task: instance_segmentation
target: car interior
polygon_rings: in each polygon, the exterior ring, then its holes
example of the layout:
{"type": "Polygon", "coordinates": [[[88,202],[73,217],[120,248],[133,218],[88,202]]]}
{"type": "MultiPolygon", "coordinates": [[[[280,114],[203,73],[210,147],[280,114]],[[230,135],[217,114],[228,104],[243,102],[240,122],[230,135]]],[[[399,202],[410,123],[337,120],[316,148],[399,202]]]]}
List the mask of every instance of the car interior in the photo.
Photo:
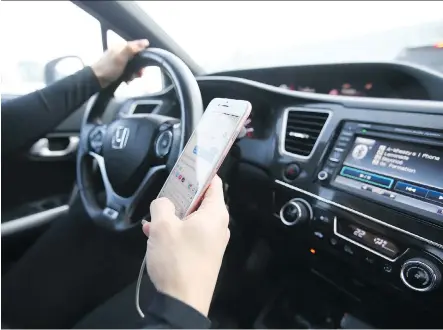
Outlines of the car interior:
{"type": "MultiPolygon", "coordinates": [[[[246,99],[253,107],[244,136],[236,141],[219,172],[224,183],[226,204],[229,210],[231,238],[226,251],[209,314],[213,328],[443,328],[441,309],[443,302],[443,84],[442,61],[434,66],[398,60],[287,65],[206,71],[149,15],[149,1],[143,11],[141,5],[130,1],[46,2],[46,8],[68,6],[80,17],[92,17],[98,29],[97,40],[98,54],[110,47],[112,40],[149,39],[150,47],[129,63],[124,74],[128,77],[144,68],[143,76],[128,84],[118,81],[91,98],[54,129],[25,149],[2,159],[1,260],[2,284],[2,328],[143,328],[143,321],[138,315],[134,304],[135,284],[147,245],[139,222],[149,215],[149,203],[154,200],[207,105],[213,98],[246,99]],[[138,133],[128,138],[127,148],[111,148],[111,137],[119,127],[127,127],[138,133]],[[169,138],[165,152],[158,155],[164,137],[169,138]]],[[[46,59],[42,66],[21,69],[41,71],[45,86],[57,80],[57,65],[66,59],[75,61],[82,56],[70,50],[46,59]]],[[[2,69],[2,103],[42,86],[6,88],[6,69],[2,69]]],[[[154,289],[144,277],[140,298],[145,303],[154,289]]],[[[443,44],[432,47],[433,58],[443,60],[443,44]]],[[[81,57],[81,66],[91,64],[81,57]]]]}

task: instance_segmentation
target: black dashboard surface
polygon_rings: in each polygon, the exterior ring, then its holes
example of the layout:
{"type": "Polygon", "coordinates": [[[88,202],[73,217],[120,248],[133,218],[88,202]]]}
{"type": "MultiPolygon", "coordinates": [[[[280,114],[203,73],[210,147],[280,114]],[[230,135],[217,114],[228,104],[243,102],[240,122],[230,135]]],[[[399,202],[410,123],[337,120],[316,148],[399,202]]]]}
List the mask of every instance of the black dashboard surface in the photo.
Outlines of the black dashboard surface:
{"type": "Polygon", "coordinates": [[[424,68],[398,63],[346,63],[344,64],[330,64],[271,68],[224,72],[217,75],[238,77],[260,82],[285,89],[315,93],[334,95],[360,96],[384,98],[435,100],[443,100],[441,74],[424,68]]]}
{"type": "MultiPolygon", "coordinates": [[[[377,230],[394,229],[389,235],[404,238],[404,233],[409,245],[414,243],[406,237],[418,238],[420,248],[429,243],[434,247],[443,248],[443,225],[426,221],[426,216],[414,215],[404,209],[394,209],[337,189],[320,184],[317,179],[317,174],[321,169],[337,133],[344,121],[353,121],[371,124],[386,124],[395,125],[400,128],[427,129],[443,133],[443,103],[438,101],[441,97],[443,78],[414,68],[404,69],[397,73],[391,66],[390,70],[359,70],[375,74],[381,77],[383,72],[391,71],[391,75],[408,77],[424,86],[432,83],[433,88],[427,88],[428,94],[434,96],[433,100],[422,100],[375,97],[360,97],[301,92],[284,89],[277,86],[281,78],[277,73],[282,73],[288,77],[296,77],[297,68],[283,70],[282,68],[272,69],[253,70],[241,73],[226,73],[226,76],[210,76],[198,78],[205,104],[213,97],[224,97],[250,100],[253,106],[253,117],[252,124],[255,129],[254,136],[240,140],[237,144],[241,151],[241,161],[246,164],[250,172],[261,172],[263,176],[261,180],[252,174],[243,173],[241,177],[253,176],[252,182],[265,182],[266,178],[277,185],[277,192],[283,190],[282,203],[292,197],[287,188],[296,196],[305,195],[314,205],[326,203],[335,207],[339,205],[349,212],[362,215],[371,224],[376,223],[383,224],[377,230]],[[309,157],[301,157],[286,154],[283,149],[285,138],[285,114],[289,108],[304,111],[328,111],[330,115],[309,157]],[[287,180],[283,174],[286,168],[292,164],[296,164],[300,172],[296,180],[287,180]],[[261,77],[265,82],[239,77],[234,76],[261,77]],[[264,72],[273,73],[267,76],[264,72]],[[423,78],[422,73],[428,78],[423,78]]],[[[259,186],[252,200],[261,200],[257,214],[266,214],[266,197],[260,196],[259,186]]],[[[316,66],[316,77],[322,77],[329,81],[331,74],[320,74],[316,66]]],[[[261,186],[264,196],[267,191],[268,183],[261,186]]],[[[245,198],[241,195],[235,197],[240,200],[245,198]]],[[[273,211],[278,213],[280,205],[273,211]]],[[[247,208],[247,201],[242,207],[247,208]]],[[[245,181],[243,185],[252,184],[245,181]]]]}

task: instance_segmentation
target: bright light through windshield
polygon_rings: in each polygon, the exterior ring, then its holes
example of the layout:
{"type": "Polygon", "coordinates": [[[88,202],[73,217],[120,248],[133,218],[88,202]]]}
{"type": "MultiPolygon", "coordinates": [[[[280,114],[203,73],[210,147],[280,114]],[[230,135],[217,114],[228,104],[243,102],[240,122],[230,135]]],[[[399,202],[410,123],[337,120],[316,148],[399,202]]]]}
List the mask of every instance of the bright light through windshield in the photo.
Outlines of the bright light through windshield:
{"type": "MultiPolygon", "coordinates": [[[[306,64],[364,61],[391,61],[397,59],[408,60],[407,56],[402,56],[413,48],[425,46],[429,47],[443,41],[443,2],[437,1],[399,2],[395,1],[359,2],[334,2],[268,1],[189,2],[155,1],[137,1],[138,5],[162,27],[193,59],[208,72],[212,72],[257,67],[265,67],[306,64]]],[[[440,55],[443,60],[443,48],[440,55]]]]}

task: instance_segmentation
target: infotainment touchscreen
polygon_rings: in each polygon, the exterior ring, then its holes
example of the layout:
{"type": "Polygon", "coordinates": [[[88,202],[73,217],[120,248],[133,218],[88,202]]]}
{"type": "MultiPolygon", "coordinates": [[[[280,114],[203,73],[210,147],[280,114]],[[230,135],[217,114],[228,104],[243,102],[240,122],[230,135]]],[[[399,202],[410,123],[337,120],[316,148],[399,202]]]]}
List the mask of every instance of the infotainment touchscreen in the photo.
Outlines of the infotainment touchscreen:
{"type": "Polygon", "coordinates": [[[409,143],[377,138],[357,136],[352,147],[346,157],[335,180],[338,183],[377,194],[392,200],[426,210],[441,215],[443,221],[443,149],[426,145],[409,143]]]}

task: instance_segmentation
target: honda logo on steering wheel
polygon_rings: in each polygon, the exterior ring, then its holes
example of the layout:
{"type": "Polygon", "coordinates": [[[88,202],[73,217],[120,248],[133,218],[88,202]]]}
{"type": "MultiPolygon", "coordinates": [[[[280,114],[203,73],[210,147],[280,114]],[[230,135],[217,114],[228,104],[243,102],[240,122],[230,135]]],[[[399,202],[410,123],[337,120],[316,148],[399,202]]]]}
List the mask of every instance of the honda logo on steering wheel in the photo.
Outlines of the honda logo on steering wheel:
{"type": "Polygon", "coordinates": [[[118,126],[112,137],[111,146],[114,149],[124,149],[127,144],[128,139],[130,131],[129,128],[122,126],[118,126]]]}

